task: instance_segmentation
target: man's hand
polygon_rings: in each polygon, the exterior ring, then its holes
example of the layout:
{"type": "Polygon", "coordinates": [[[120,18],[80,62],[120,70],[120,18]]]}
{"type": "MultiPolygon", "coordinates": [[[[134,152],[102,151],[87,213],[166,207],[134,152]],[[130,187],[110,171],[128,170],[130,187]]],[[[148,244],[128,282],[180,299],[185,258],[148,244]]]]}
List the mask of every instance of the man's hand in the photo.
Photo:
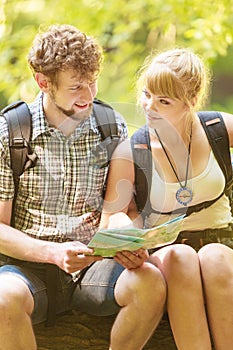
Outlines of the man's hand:
{"type": "Polygon", "coordinates": [[[103,259],[102,257],[93,255],[93,250],[89,248],[85,245],[80,242],[76,241],[72,242],[58,243],[57,245],[56,256],[54,256],[54,263],[67,273],[72,273],[76,271],[81,270],[92,263],[99,260],[103,259]]]}
{"type": "Polygon", "coordinates": [[[147,250],[143,249],[138,249],[138,250],[133,252],[129,251],[127,251],[117,252],[116,257],[115,255],[114,260],[121,264],[123,266],[128,269],[134,269],[140,267],[149,257],[147,250]]]}

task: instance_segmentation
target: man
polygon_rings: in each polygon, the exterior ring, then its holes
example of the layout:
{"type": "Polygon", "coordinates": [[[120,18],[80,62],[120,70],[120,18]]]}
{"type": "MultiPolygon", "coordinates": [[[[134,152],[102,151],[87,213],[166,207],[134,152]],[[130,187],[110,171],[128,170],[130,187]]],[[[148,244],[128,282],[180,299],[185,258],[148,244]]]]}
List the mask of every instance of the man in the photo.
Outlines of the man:
{"type": "MultiPolygon", "coordinates": [[[[141,349],[151,335],[162,315],[166,296],[164,280],[156,268],[144,262],[147,257],[146,252],[140,250],[136,254],[128,252],[119,254],[118,259],[104,259],[93,255],[93,250],[87,248],[87,244],[98,228],[102,198],[102,189],[109,167],[95,167],[92,152],[101,141],[92,110],[93,100],[97,93],[97,79],[101,68],[102,52],[95,40],[69,25],[50,26],[48,31],[37,36],[28,56],[28,61],[41,93],[30,106],[33,129],[31,146],[37,157],[36,165],[23,173],[18,190],[14,218],[16,227],[10,227],[14,186],[10,162],[7,125],[1,117],[0,134],[0,253],[9,257],[0,271],[0,349],[9,350],[36,350],[36,343],[32,325],[46,320],[48,316],[68,310],[75,309],[98,315],[118,314],[112,329],[109,349],[141,349]],[[77,284],[71,276],[76,271],[80,271],[77,284]],[[51,283],[53,287],[51,296],[51,283]]],[[[122,140],[127,137],[126,127],[121,116],[116,113],[119,133],[122,140]]]]}

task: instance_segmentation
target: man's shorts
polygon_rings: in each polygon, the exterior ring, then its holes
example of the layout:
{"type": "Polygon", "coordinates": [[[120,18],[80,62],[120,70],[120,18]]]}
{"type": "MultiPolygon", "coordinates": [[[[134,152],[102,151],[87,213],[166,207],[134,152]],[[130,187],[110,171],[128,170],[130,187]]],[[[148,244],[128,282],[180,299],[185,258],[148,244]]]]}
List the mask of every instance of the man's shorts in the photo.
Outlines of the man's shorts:
{"type": "MultiPolygon", "coordinates": [[[[104,259],[96,262],[88,268],[79,283],[74,283],[71,275],[66,273],[60,269],[58,271],[58,282],[56,298],[56,312],[57,314],[74,309],[82,311],[90,314],[102,316],[116,314],[120,308],[115,299],[114,292],[115,285],[118,278],[124,269],[123,267],[112,259],[104,259]]],[[[32,316],[32,322],[35,324],[45,321],[47,317],[48,301],[46,285],[46,277],[45,264],[25,262],[25,263],[14,265],[9,264],[5,265],[0,268],[0,274],[6,273],[16,276],[21,279],[26,283],[32,294],[34,299],[34,310],[32,316]]]]}

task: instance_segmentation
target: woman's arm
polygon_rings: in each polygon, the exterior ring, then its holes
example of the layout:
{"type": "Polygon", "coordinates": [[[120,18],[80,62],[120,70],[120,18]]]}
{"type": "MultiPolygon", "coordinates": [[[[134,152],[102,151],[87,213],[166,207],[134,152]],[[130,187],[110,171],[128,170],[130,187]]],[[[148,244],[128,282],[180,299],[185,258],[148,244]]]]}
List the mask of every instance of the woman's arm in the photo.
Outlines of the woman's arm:
{"type": "Polygon", "coordinates": [[[121,212],[127,214],[129,209],[131,208],[131,215],[137,216],[137,212],[132,213],[133,212],[131,204],[133,197],[134,175],[134,166],[132,156],[130,141],[126,140],[118,146],[113,154],[111,161],[108,175],[106,191],[104,201],[100,226],[102,228],[108,227],[109,222],[109,218],[114,214],[121,212]]]}
{"type": "MultiPolygon", "coordinates": [[[[117,228],[133,226],[142,227],[142,220],[137,210],[134,200],[134,166],[130,142],[131,141],[127,140],[119,145],[113,155],[110,166],[102,215],[100,225],[101,228],[105,228],[109,227],[113,228],[117,228]]],[[[128,251],[118,252],[114,258],[119,263],[128,269],[132,269],[137,268],[142,265],[144,261],[148,259],[148,255],[147,251],[143,249],[139,249],[138,251],[132,252],[128,251]]]]}

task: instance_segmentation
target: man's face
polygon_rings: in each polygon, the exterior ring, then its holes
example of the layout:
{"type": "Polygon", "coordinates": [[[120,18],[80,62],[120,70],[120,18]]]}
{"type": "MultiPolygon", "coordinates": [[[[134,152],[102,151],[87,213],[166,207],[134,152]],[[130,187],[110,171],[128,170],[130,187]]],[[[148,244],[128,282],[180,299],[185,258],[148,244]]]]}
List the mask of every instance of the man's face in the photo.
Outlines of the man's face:
{"type": "Polygon", "coordinates": [[[57,82],[56,86],[51,84],[49,94],[51,102],[57,110],[65,116],[70,118],[81,122],[89,117],[92,107],[92,103],[97,93],[97,81],[87,81],[81,80],[77,73],[72,70],[66,70],[66,71],[58,73],[57,82]]]}

